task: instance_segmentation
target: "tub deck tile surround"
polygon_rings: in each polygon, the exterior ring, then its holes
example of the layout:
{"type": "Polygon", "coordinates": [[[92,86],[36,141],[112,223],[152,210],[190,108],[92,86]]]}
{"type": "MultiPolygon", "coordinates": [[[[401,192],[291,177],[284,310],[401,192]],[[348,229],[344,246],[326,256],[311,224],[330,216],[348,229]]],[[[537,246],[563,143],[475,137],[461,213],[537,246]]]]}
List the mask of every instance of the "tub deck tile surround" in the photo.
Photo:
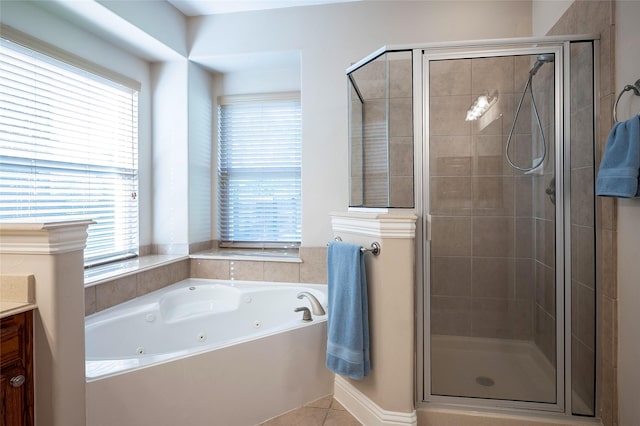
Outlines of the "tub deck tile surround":
{"type": "Polygon", "coordinates": [[[339,402],[334,399],[332,395],[327,396],[311,402],[299,408],[260,424],[262,426],[359,426],[361,425],[339,402]]]}

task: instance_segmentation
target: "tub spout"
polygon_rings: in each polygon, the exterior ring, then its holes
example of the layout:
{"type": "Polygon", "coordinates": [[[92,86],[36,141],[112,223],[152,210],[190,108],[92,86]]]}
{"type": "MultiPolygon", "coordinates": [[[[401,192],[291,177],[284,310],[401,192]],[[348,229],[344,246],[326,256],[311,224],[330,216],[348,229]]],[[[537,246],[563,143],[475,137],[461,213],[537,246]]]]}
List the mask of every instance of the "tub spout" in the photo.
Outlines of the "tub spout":
{"type": "Polygon", "coordinates": [[[311,313],[307,307],[298,307],[294,309],[294,312],[298,312],[302,311],[303,312],[303,316],[302,320],[305,322],[309,322],[312,321],[311,313]]]}
{"type": "Polygon", "coordinates": [[[316,297],[312,294],[309,292],[303,291],[305,292],[300,292],[297,296],[298,299],[302,299],[305,297],[310,301],[311,305],[311,309],[314,315],[325,315],[326,313],[323,307],[316,297]]]}

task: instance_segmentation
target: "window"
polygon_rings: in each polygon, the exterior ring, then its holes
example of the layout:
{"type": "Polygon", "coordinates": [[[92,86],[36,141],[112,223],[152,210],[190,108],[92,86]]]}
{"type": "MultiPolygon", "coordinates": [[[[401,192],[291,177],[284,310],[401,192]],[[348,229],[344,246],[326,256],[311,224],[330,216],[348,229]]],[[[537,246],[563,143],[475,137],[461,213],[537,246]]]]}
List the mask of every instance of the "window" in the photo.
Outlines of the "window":
{"type": "MultiPolygon", "coordinates": [[[[89,226],[85,260],[87,266],[136,255],[138,248],[137,157],[137,104],[138,90],[113,81],[46,54],[41,52],[58,52],[56,48],[37,41],[33,42],[39,50],[33,50],[14,40],[0,39],[0,219],[60,219],[85,218],[97,222],[89,226]]],[[[71,58],[70,54],[62,52],[55,57],[71,58]]],[[[3,26],[3,38],[7,32],[3,26]]]]}
{"type": "Polygon", "coordinates": [[[221,247],[282,247],[299,246],[301,239],[301,113],[299,93],[235,97],[224,97],[219,99],[218,116],[218,195],[219,199],[218,228],[221,247]]]}

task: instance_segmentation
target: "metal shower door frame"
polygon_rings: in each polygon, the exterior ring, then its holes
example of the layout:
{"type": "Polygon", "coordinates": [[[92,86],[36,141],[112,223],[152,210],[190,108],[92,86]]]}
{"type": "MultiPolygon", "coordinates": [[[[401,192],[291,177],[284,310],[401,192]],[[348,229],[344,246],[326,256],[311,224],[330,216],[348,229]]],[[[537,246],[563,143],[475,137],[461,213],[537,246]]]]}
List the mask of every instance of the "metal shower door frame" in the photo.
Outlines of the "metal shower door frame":
{"type": "Polygon", "coordinates": [[[458,44],[448,45],[437,45],[414,50],[414,99],[415,147],[416,171],[416,208],[420,219],[416,231],[416,260],[416,265],[418,316],[417,351],[417,405],[470,407],[474,409],[501,410],[520,410],[571,415],[571,350],[570,337],[571,315],[570,282],[570,245],[563,242],[569,234],[570,203],[568,182],[569,164],[570,119],[569,108],[569,84],[564,80],[569,78],[570,52],[568,40],[555,38],[539,39],[515,39],[480,42],[470,45],[458,44]],[[467,397],[433,395],[431,390],[430,371],[431,366],[430,323],[430,223],[429,182],[430,168],[429,141],[429,61],[524,55],[537,55],[552,52],[555,56],[554,68],[555,146],[555,167],[557,201],[555,208],[556,320],[556,403],[549,403],[467,397]],[[569,343],[565,343],[568,335],[569,343]]]}

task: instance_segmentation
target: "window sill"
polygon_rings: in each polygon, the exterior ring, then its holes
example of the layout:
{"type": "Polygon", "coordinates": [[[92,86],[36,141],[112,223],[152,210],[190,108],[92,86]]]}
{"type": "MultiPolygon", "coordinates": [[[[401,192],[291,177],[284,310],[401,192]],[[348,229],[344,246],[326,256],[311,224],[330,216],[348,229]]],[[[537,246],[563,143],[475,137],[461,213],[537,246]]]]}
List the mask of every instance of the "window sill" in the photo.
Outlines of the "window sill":
{"type": "Polygon", "coordinates": [[[104,282],[131,275],[161,266],[183,260],[188,259],[189,255],[149,255],[103,265],[89,268],[84,271],[84,286],[88,287],[100,284],[104,282]]]}
{"type": "Polygon", "coordinates": [[[243,261],[258,261],[277,262],[302,263],[298,249],[292,249],[284,251],[270,249],[245,249],[223,248],[217,248],[189,255],[191,259],[197,259],[228,260],[243,261]]]}

